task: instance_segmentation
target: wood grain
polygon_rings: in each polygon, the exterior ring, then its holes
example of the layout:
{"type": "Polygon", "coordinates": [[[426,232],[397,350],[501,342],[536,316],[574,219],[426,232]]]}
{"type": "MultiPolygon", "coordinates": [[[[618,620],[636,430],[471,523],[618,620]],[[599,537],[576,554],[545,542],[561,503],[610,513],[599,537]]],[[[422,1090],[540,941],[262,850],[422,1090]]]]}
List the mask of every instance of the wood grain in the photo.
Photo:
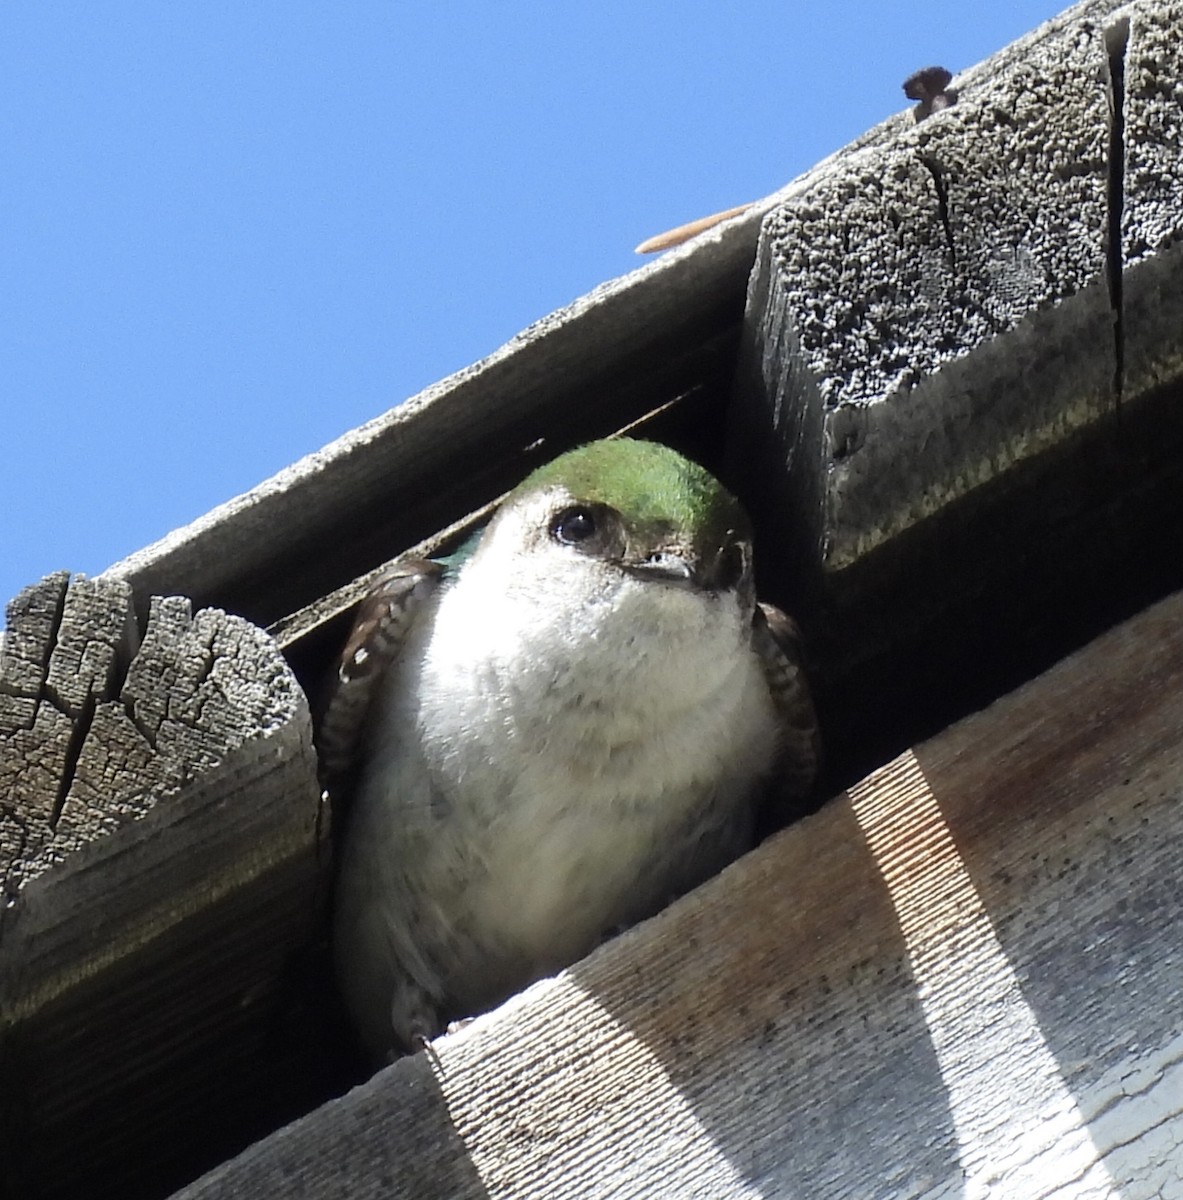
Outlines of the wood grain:
{"type": "Polygon", "coordinates": [[[817,178],[813,187],[776,207],[765,220],[749,297],[754,393],[745,400],[774,420],[781,445],[793,454],[800,483],[813,494],[814,538],[828,570],[839,571],[952,501],[1112,410],[1114,366],[1113,314],[1105,285],[1108,182],[1106,155],[1110,130],[1106,38],[1088,5],[978,80],[959,80],[957,104],[817,178]]]}

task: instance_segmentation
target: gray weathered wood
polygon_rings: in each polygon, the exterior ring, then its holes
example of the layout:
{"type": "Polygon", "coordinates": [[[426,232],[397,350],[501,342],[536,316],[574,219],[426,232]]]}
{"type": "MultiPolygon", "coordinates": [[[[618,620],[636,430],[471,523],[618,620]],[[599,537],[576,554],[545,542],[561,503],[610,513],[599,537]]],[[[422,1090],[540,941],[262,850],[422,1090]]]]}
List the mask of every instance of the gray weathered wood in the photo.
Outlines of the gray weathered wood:
{"type": "Polygon", "coordinates": [[[469,1026],[267,1139],[178,1194],[188,1200],[236,1196],[397,1197],[850,1197],[1179,1197],[1183,1145],[1183,1043],[1180,1034],[1183,802],[1183,593],[1154,606],[1003,700],[903,755],[654,919],[469,1026]]]}
{"type": "Polygon", "coordinates": [[[1183,582],[1161,551],[1183,518],[1176,463],[1183,448],[1183,184],[1179,108],[1183,11],[1177,0],[1083,3],[956,80],[957,103],[854,153],[795,188],[765,219],[750,289],[734,416],[731,471],[751,480],[761,546],[779,546],[769,565],[773,597],[801,617],[823,678],[822,708],[838,710],[840,751],[894,747],[882,695],[933,730],[964,704],[958,681],[977,680],[979,700],[1022,679],[1151,597],[1183,582]]]}
{"type": "Polygon", "coordinates": [[[1113,311],[1105,284],[1109,137],[1108,53],[1103,26],[1115,4],[1086,4],[991,62],[991,69],[958,79],[958,103],[849,159],[773,210],[765,221],[748,304],[761,394],[747,399],[774,417],[800,485],[811,497],[812,535],[828,570],[839,571],[956,499],[1114,409],[1113,311]]]}
{"type": "Polygon", "coordinates": [[[209,1146],[242,1144],[254,1118],[235,1074],[248,1051],[264,1072],[286,1051],[272,1028],[282,1013],[293,953],[306,952],[319,932],[323,833],[308,711],[303,695],[270,638],[244,621],[210,609],[194,614],[182,598],[154,599],[141,642],[127,583],[59,575],[26,590],[11,604],[0,675],[0,827],[5,904],[0,914],[0,1189],[27,1196],[152,1193],[208,1162],[209,1146]],[[244,1128],[226,1133],[236,1114],[244,1128]]]}

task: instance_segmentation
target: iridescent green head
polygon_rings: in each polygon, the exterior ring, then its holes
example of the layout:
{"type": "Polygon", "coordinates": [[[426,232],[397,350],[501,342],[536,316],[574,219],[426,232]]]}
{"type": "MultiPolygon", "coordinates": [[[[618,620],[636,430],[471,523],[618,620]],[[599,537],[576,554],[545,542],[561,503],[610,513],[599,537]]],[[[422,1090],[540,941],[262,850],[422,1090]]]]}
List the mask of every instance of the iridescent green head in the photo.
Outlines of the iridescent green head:
{"type": "Polygon", "coordinates": [[[554,541],[643,577],[694,583],[711,589],[731,587],[750,574],[751,525],[739,502],[707,471],[666,446],[643,440],[618,438],[593,442],[565,454],[532,473],[511,495],[508,505],[527,503],[540,496],[554,497],[547,519],[547,535],[554,541]]]}
{"type": "Polygon", "coordinates": [[[690,534],[693,530],[721,537],[727,529],[748,528],[746,515],[736,499],[705,469],[665,445],[623,437],[593,442],[568,452],[535,471],[515,490],[520,493],[560,483],[575,497],[588,502],[610,506],[637,525],[690,534]]]}

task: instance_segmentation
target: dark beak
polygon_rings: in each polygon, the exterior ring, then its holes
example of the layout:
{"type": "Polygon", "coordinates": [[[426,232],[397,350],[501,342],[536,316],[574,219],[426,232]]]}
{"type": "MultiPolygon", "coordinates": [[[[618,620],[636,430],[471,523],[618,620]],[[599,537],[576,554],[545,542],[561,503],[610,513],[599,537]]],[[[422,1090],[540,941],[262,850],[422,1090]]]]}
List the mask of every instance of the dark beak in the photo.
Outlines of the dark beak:
{"type": "Polygon", "coordinates": [[[691,587],[710,592],[719,592],[734,589],[749,571],[750,551],[746,543],[735,542],[701,555],[692,550],[662,550],[624,564],[626,570],[640,578],[659,579],[666,582],[691,587]]]}

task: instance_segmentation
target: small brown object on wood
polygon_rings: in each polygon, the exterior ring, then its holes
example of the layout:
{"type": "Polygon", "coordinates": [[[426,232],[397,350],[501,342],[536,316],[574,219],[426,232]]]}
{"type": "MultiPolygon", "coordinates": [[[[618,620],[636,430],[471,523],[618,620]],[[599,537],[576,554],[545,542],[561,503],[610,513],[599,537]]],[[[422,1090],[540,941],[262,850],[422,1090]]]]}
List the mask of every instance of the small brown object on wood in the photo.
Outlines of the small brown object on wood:
{"type": "Polygon", "coordinates": [[[648,254],[672,248],[685,242],[693,237],[714,227],[729,219],[743,214],[759,202],[749,202],[702,218],[697,219],[645,240],[634,249],[636,254],[648,254]]]}
{"type": "Polygon", "coordinates": [[[942,67],[926,67],[912,74],[902,85],[906,97],[919,102],[914,110],[914,119],[919,122],[936,112],[948,107],[955,103],[958,97],[957,92],[948,88],[953,76],[948,70],[942,67]]]}

